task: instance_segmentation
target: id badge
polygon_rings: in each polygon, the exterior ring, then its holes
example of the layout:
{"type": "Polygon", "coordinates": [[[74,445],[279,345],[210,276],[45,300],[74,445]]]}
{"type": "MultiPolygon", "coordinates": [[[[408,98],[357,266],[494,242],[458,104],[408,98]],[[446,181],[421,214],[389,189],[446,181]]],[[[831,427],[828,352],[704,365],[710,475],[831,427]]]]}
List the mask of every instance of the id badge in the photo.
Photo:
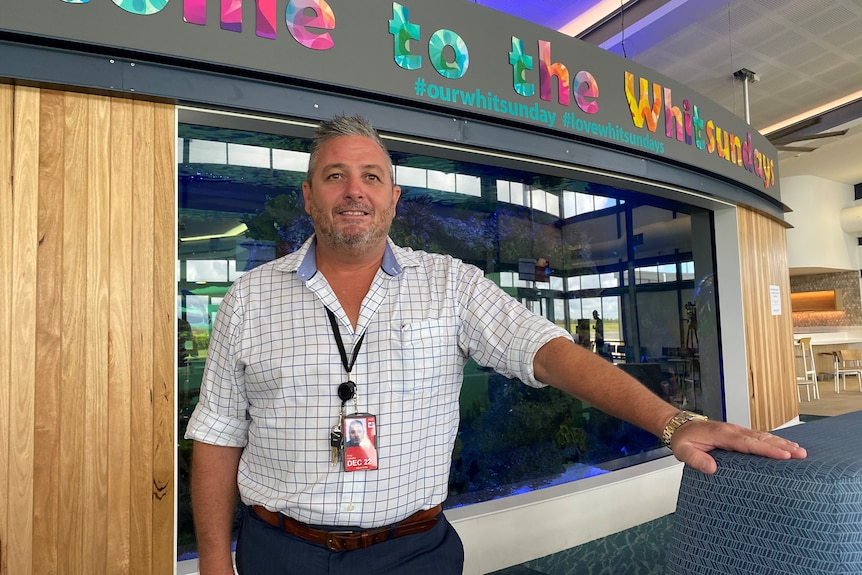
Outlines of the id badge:
{"type": "Polygon", "coordinates": [[[376,416],[368,413],[355,413],[344,417],[343,422],[344,452],[344,470],[348,472],[377,469],[378,459],[376,444],[376,416]]]}

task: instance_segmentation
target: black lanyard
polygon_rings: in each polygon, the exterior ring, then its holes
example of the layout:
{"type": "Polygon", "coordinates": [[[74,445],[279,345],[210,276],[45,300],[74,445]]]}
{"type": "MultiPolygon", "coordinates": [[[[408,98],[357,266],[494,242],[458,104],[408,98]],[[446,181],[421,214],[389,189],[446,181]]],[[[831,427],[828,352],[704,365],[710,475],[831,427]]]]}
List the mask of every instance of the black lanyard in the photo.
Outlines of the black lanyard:
{"type": "Polygon", "coordinates": [[[340,353],[342,363],[348,375],[348,380],[351,371],[355,363],[359,351],[364,338],[365,333],[364,332],[355,345],[353,351],[352,358],[348,364],[347,356],[343,341],[338,328],[335,316],[333,312],[329,308],[325,308],[329,318],[333,333],[335,339],[340,353]]]}

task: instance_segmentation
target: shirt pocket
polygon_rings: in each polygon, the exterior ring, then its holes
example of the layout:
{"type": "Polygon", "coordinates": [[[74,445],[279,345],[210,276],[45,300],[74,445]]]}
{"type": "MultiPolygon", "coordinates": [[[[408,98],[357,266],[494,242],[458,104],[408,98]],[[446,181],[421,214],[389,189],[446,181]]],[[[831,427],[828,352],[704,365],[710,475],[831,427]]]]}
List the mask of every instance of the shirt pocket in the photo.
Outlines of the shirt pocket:
{"type": "Polygon", "coordinates": [[[392,390],[397,393],[424,395],[434,393],[436,387],[443,383],[448,383],[451,378],[460,374],[452,367],[457,364],[458,342],[457,326],[453,320],[430,319],[417,322],[403,324],[394,329],[396,342],[394,353],[394,370],[395,376],[392,381],[392,390]]]}

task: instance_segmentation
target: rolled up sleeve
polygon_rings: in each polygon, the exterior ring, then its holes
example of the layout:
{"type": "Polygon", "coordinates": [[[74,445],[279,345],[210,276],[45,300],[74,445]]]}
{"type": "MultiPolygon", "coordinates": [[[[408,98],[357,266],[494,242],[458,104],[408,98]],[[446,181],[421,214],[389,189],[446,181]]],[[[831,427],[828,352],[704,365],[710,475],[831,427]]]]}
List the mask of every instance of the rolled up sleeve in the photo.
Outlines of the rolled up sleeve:
{"type": "Polygon", "coordinates": [[[234,284],[223,300],[215,319],[200,391],[199,401],[191,417],[184,438],[221,446],[243,447],[247,444],[249,425],[247,414],[248,407],[244,379],[244,368],[239,359],[239,335],[242,325],[241,298],[238,294],[239,286],[234,284]]]}

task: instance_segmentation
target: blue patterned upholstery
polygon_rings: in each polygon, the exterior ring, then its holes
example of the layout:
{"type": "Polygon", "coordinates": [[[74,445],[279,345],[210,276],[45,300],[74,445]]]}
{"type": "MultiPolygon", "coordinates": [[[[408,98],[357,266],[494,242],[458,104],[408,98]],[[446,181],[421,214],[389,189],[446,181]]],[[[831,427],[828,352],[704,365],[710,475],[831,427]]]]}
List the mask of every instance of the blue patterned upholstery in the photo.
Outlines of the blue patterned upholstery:
{"type": "Polygon", "coordinates": [[[861,411],[778,430],[776,434],[799,443],[808,450],[808,459],[780,461],[720,450],[712,452],[718,463],[718,472],[710,477],[685,467],[666,557],[666,575],[862,574],[862,415],[861,411]]]}

